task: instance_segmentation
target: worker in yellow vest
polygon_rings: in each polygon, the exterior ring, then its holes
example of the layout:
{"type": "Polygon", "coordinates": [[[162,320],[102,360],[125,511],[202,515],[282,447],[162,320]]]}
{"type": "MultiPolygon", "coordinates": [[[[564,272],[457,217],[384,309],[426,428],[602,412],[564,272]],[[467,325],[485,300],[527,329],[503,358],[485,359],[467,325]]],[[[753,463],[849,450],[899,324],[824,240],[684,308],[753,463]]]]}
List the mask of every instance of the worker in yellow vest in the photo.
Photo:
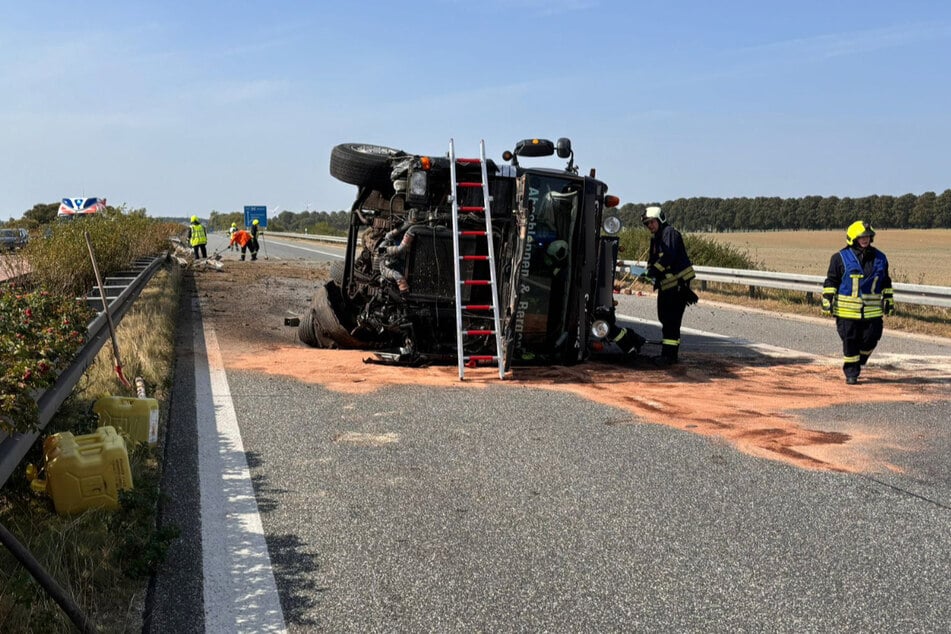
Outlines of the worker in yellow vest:
{"type": "Polygon", "coordinates": [[[200,222],[197,216],[193,215],[191,218],[191,223],[189,227],[189,233],[188,237],[190,244],[194,251],[194,256],[196,260],[200,258],[207,258],[207,235],[204,227],[200,222]]]}

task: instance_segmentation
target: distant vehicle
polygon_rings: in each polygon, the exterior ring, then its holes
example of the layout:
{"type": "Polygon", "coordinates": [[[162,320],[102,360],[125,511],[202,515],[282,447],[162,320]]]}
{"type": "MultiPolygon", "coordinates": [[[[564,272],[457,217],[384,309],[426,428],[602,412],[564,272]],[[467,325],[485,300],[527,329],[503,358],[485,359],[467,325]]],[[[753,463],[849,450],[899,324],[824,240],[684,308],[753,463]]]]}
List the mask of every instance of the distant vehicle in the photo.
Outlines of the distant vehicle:
{"type": "Polygon", "coordinates": [[[0,229],[0,250],[15,250],[24,247],[28,243],[29,235],[26,229],[20,228],[4,229],[0,229]]]}
{"type": "MultiPolygon", "coordinates": [[[[613,296],[614,269],[617,261],[619,220],[608,212],[619,200],[607,194],[608,186],[593,176],[579,175],[568,138],[557,141],[526,138],[502,156],[510,165],[487,161],[486,169],[491,206],[493,258],[487,258],[484,215],[470,210],[481,209],[485,187],[460,189],[458,229],[453,221],[451,178],[467,182],[482,181],[480,162],[462,158],[454,169],[448,157],[419,156],[381,146],[352,143],[335,146],[331,154],[330,173],[359,189],[352,209],[345,261],[331,269],[331,281],[319,288],[299,326],[300,341],[313,347],[366,349],[399,363],[447,362],[457,357],[461,330],[478,336],[465,341],[465,356],[495,354],[497,344],[490,333],[494,326],[484,307],[492,303],[491,286],[465,284],[461,293],[462,325],[455,320],[457,278],[491,280],[490,263],[496,261],[504,364],[572,364],[596,356],[626,358],[634,350],[624,350],[616,343],[629,326],[616,317],[613,296]],[[565,169],[530,168],[519,165],[518,158],[551,156],[557,152],[558,157],[571,159],[565,169]],[[461,237],[460,269],[454,274],[453,231],[461,237]]],[[[637,349],[644,340],[634,333],[629,338],[637,349]]]]}
{"type": "Polygon", "coordinates": [[[106,198],[91,197],[93,198],[63,198],[57,214],[57,218],[71,218],[77,216],[89,216],[94,215],[99,212],[105,210],[107,203],[106,198]]]}

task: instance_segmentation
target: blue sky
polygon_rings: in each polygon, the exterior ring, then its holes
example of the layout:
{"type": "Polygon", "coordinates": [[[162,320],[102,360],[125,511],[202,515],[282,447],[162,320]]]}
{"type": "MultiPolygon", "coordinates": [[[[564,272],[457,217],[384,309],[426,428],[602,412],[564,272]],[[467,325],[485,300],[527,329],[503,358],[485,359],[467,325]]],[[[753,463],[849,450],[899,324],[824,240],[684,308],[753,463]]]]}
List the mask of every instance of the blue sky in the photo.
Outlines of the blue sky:
{"type": "Polygon", "coordinates": [[[444,154],[452,136],[461,155],[476,154],[480,138],[496,159],[522,137],[572,138],[576,161],[585,173],[592,167],[623,202],[661,201],[682,197],[917,194],[951,188],[951,4],[936,1],[794,1],[479,0],[375,1],[87,2],[36,0],[3,3],[0,17],[0,220],[17,217],[36,203],[95,195],[158,216],[240,210],[245,204],[267,204],[270,210],[348,210],[356,190],[328,175],[330,148],[342,142],[376,143],[420,154],[444,154]]]}

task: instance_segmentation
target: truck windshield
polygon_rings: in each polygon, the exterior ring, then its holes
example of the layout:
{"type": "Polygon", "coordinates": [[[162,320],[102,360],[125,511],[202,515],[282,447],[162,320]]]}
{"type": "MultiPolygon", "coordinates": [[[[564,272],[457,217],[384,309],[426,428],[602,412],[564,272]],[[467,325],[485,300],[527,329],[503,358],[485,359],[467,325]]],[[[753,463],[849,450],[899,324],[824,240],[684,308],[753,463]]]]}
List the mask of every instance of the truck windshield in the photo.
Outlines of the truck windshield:
{"type": "Polygon", "coordinates": [[[571,247],[577,224],[581,184],[575,180],[531,173],[525,175],[522,205],[527,221],[527,231],[519,272],[518,295],[519,299],[515,328],[515,352],[526,360],[556,352],[566,343],[565,316],[574,256],[571,247]]]}

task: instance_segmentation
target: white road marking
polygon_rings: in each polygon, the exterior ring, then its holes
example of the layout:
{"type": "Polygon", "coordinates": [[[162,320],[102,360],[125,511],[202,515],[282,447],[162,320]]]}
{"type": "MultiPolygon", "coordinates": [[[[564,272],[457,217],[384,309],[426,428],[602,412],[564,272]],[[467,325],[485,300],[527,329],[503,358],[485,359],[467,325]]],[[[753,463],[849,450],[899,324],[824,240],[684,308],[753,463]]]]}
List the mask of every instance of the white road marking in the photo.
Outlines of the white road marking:
{"type": "Polygon", "coordinates": [[[286,627],[234,408],[215,333],[212,327],[197,328],[194,336],[196,417],[198,430],[199,484],[201,503],[201,533],[203,558],[205,631],[215,633],[256,632],[287,632],[286,627]]]}

